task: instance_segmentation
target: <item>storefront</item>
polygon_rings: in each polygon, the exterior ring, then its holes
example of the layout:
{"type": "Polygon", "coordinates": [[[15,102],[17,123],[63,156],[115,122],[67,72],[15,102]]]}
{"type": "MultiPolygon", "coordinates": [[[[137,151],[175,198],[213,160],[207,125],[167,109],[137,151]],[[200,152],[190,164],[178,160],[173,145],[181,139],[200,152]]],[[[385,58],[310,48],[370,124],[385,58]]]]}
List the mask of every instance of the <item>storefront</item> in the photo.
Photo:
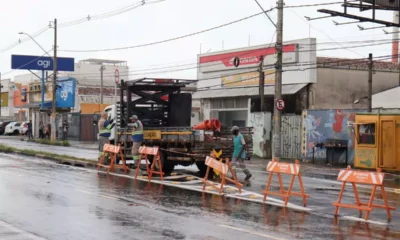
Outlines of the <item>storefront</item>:
{"type": "MultiPolygon", "coordinates": [[[[274,44],[269,45],[262,45],[213,53],[198,55],[198,76],[197,91],[193,96],[194,104],[200,105],[200,120],[217,118],[225,125],[251,126],[258,127],[260,135],[254,138],[260,139],[260,143],[254,143],[255,146],[261,146],[261,152],[266,152],[264,145],[270,140],[271,122],[271,114],[274,108],[275,74],[276,52],[274,44]],[[259,85],[259,74],[258,70],[261,58],[263,58],[263,70],[265,78],[264,95],[264,109],[260,110],[259,85]],[[239,66],[235,66],[235,60],[239,59],[239,66]],[[266,113],[259,115],[260,111],[266,113]],[[257,124],[253,119],[257,118],[257,124]]],[[[309,38],[285,42],[283,48],[283,59],[282,94],[286,104],[283,115],[301,115],[302,111],[308,108],[308,85],[316,82],[316,39],[309,38]]]]}

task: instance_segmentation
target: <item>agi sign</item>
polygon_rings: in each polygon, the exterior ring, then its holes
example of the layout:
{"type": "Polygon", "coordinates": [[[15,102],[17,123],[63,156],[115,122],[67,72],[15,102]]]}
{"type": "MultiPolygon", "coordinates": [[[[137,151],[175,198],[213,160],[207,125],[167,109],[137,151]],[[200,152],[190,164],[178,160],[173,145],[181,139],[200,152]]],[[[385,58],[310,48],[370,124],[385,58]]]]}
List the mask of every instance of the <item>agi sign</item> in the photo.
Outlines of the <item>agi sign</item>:
{"type": "MultiPolygon", "coordinates": [[[[17,55],[12,55],[11,64],[11,68],[13,69],[28,70],[39,70],[46,71],[53,70],[53,58],[49,57],[39,56],[17,55]]],[[[61,58],[57,58],[57,70],[60,71],[74,71],[74,58],[65,58],[59,57],[61,58]]]]}

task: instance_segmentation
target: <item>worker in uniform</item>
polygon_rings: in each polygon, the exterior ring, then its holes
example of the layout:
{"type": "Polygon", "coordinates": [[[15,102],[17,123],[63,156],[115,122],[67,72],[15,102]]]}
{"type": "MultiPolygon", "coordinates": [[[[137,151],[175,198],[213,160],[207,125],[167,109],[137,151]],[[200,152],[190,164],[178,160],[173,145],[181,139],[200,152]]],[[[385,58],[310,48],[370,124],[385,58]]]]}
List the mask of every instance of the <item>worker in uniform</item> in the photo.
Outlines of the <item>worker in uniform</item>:
{"type": "Polygon", "coordinates": [[[143,141],[143,125],[136,115],[134,115],[129,119],[131,120],[133,124],[132,137],[132,154],[135,165],[137,162],[137,166],[141,165],[140,164],[139,160],[140,156],[139,149],[143,141]]]}
{"type": "Polygon", "coordinates": [[[243,135],[239,132],[239,128],[237,126],[233,126],[231,130],[234,137],[233,141],[234,149],[232,159],[232,164],[236,170],[237,165],[241,168],[246,176],[245,181],[249,180],[252,176],[252,175],[248,169],[247,169],[245,164],[244,161],[246,157],[246,144],[243,135]]]}
{"type": "Polygon", "coordinates": [[[100,157],[104,156],[103,155],[103,148],[105,144],[109,142],[109,138],[111,135],[111,131],[115,124],[114,124],[112,119],[110,119],[110,118],[106,112],[103,112],[101,117],[99,121],[98,120],[99,139],[99,149],[100,157]]]}

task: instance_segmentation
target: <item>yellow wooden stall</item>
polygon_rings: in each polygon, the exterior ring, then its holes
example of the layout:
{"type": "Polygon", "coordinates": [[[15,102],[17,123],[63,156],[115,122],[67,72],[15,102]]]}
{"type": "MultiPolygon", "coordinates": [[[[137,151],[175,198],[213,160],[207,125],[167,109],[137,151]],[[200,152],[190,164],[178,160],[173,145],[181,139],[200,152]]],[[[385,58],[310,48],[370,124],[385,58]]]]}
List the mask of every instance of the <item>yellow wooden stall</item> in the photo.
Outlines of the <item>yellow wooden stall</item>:
{"type": "Polygon", "coordinates": [[[357,113],[355,117],[355,149],[354,166],[357,168],[372,169],[381,168],[385,170],[400,171],[400,114],[384,113],[357,113]]]}

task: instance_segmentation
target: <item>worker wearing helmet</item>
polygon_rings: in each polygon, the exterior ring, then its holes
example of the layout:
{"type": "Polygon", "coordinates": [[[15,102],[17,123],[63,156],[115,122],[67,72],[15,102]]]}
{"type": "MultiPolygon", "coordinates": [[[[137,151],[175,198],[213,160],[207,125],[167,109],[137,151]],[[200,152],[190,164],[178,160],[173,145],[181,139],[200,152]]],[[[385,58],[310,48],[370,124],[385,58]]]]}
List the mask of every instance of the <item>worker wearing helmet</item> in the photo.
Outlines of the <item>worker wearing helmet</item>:
{"type": "Polygon", "coordinates": [[[246,157],[246,144],[243,135],[239,132],[239,128],[237,126],[233,126],[231,130],[234,137],[233,142],[234,148],[232,160],[232,163],[234,166],[239,165],[239,166],[243,171],[246,176],[245,181],[249,180],[252,176],[252,175],[245,165],[244,160],[246,157]]]}
{"type": "Polygon", "coordinates": [[[143,127],[142,123],[135,114],[129,119],[131,120],[133,124],[132,137],[132,152],[133,160],[137,163],[139,167],[140,163],[141,162],[137,162],[139,160],[140,156],[139,149],[143,141],[143,127]]]}

